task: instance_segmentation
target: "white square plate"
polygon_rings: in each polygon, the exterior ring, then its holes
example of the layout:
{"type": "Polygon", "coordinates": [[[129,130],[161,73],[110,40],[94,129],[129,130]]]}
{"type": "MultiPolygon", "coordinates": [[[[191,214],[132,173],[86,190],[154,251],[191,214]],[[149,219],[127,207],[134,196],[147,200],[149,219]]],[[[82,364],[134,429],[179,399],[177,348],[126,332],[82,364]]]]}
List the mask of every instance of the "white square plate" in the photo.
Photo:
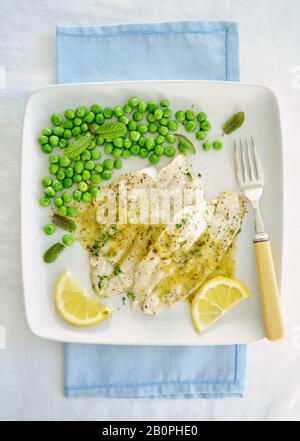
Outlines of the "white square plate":
{"type": "MultiPolygon", "coordinates": [[[[125,102],[132,96],[137,96],[144,100],[159,100],[165,97],[169,98],[172,110],[187,109],[194,105],[196,110],[206,111],[214,127],[209,137],[213,140],[221,138],[221,125],[235,112],[242,110],[246,113],[246,122],[239,131],[223,138],[224,150],[204,152],[201,147],[196,155],[187,156],[195,172],[201,172],[204,178],[207,198],[211,198],[226,190],[237,190],[233,162],[233,137],[253,135],[257,143],[264,169],[265,179],[265,190],[261,205],[265,222],[272,244],[277,275],[279,283],[281,278],[283,191],[281,131],[278,104],[273,92],[264,87],[239,83],[192,81],[142,81],[136,82],[77,84],[51,86],[40,89],[32,94],[27,104],[24,120],[22,164],[22,250],[24,293],[27,318],[31,330],[39,336],[57,341],[85,343],[148,345],[199,345],[244,343],[264,338],[264,332],[261,315],[252,240],[253,234],[253,223],[251,209],[245,219],[236,252],[237,268],[236,274],[250,289],[252,296],[237,306],[224,318],[200,335],[195,331],[191,321],[188,304],[184,303],[168,309],[161,315],[154,318],[145,315],[139,311],[132,311],[128,305],[122,305],[121,299],[107,300],[107,304],[113,306],[114,312],[108,320],[90,328],[76,328],[64,322],[56,312],[53,299],[53,293],[56,280],[62,271],[69,269],[86,288],[91,290],[87,252],[77,244],[69,248],[51,265],[45,264],[42,259],[43,252],[56,240],[60,240],[63,231],[57,231],[54,236],[46,237],[41,227],[49,221],[47,209],[42,209],[37,202],[41,194],[40,180],[47,174],[48,158],[41,151],[37,142],[41,129],[49,125],[49,116],[54,112],[62,112],[67,108],[76,108],[79,104],[92,105],[95,101],[103,106],[115,106],[125,102]]],[[[136,158],[125,161],[122,172],[136,170],[146,165],[147,161],[136,158]]],[[[167,163],[166,158],[159,166],[167,163]]]]}

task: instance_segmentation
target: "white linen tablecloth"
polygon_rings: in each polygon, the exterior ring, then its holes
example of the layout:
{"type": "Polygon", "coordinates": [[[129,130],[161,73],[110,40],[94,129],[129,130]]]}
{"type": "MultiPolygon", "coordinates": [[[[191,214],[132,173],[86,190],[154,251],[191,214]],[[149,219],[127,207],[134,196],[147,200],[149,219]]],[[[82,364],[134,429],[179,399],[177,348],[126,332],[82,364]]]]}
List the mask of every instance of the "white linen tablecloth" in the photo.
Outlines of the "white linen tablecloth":
{"type": "Polygon", "coordinates": [[[67,0],[63,2],[56,0],[2,0],[0,22],[0,202],[0,420],[235,420],[300,420],[300,303],[298,299],[300,292],[300,222],[299,185],[300,151],[297,119],[300,113],[300,2],[296,0],[209,0],[205,2],[201,0],[139,0],[67,0]],[[182,20],[196,19],[237,20],[240,24],[241,80],[265,84],[275,90],[280,100],[284,137],[285,185],[285,239],[283,285],[282,293],[288,333],[283,343],[273,344],[264,341],[249,345],[248,364],[247,397],[242,400],[209,401],[201,400],[149,400],[88,398],[68,399],[63,396],[63,348],[61,344],[40,339],[32,334],[27,326],[24,312],[20,271],[20,224],[19,193],[22,116],[26,100],[32,90],[55,81],[55,25],[87,25],[129,22],[182,20]],[[6,333],[6,345],[3,337],[6,333]]]}

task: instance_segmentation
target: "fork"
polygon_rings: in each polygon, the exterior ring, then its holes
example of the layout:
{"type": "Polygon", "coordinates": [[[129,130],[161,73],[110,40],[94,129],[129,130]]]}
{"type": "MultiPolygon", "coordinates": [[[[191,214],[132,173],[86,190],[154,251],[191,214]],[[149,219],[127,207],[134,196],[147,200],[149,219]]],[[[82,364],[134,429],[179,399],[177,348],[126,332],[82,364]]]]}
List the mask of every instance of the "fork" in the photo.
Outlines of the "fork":
{"type": "Polygon", "coordinates": [[[269,238],[266,232],[259,207],[259,202],[263,193],[264,183],[263,171],[256,146],[252,137],[251,140],[235,140],[235,164],[237,181],[240,189],[245,196],[251,203],[253,208],[255,229],[254,244],[260,292],[260,297],[266,337],[271,341],[280,340],[284,335],[284,330],[281,312],[279,294],[272,254],[269,238]]]}

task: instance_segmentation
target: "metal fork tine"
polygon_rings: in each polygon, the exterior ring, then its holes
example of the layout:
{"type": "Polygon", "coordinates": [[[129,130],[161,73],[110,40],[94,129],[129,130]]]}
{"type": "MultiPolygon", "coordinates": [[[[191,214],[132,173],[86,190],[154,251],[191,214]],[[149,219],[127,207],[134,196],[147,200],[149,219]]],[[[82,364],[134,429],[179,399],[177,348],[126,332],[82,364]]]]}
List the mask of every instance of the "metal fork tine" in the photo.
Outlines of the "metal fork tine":
{"type": "Polygon", "coordinates": [[[252,180],[256,179],[255,169],[254,166],[251,154],[250,148],[247,137],[245,141],[246,144],[247,154],[249,166],[250,178],[252,180]]]}
{"type": "Polygon", "coordinates": [[[254,161],[255,161],[258,178],[262,180],[263,178],[262,166],[260,161],[257,149],[255,144],[254,141],[253,137],[251,137],[252,146],[253,150],[254,161]]]}
{"type": "Polygon", "coordinates": [[[241,165],[239,151],[238,151],[239,149],[236,140],[234,140],[235,158],[236,178],[237,177],[238,184],[241,185],[243,181],[242,176],[241,165]]]}
{"type": "Polygon", "coordinates": [[[240,145],[242,161],[242,165],[243,169],[244,179],[246,182],[250,180],[249,176],[247,160],[245,152],[245,148],[244,150],[242,143],[242,141],[240,138],[240,145]]]}

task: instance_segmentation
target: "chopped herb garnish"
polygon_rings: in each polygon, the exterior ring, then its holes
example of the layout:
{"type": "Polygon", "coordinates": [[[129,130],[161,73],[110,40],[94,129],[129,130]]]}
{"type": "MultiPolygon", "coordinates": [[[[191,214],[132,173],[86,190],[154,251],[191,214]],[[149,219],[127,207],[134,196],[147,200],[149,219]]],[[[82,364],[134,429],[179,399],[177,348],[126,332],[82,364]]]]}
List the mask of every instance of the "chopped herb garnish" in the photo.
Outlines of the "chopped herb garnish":
{"type": "Polygon", "coordinates": [[[175,224],[176,229],[180,229],[181,228],[185,225],[187,224],[188,220],[187,218],[183,218],[180,223],[175,224]]]}
{"type": "Polygon", "coordinates": [[[114,268],[114,275],[120,275],[118,274],[122,273],[122,271],[119,265],[116,265],[114,268]]]}
{"type": "Polygon", "coordinates": [[[194,179],[193,178],[192,174],[189,170],[188,172],[187,170],[186,175],[189,179],[190,180],[194,179]]]}
{"type": "Polygon", "coordinates": [[[127,300],[125,296],[123,296],[122,299],[123,306],[124,305],[126,304],[126,300],[127,300]]]}
{"type": "Polygon", "coordinates": [[[93,246],[91,248],[91,252],[92,256],[94,256],[98,257],[99,255],[99,241],[95,240],[93,246]]]}
{"type": "Polygon", "coordinates": [[[132,301],[136,300],[136,296],[132,291],[128,291],[130,292],[127,292],[127,297],[132,301]]]}
{"type": "Polygon", "coordinates": [[[97,285],[98,289],[100,290],[105,286],[107,282],[108,276],[102,275],[104,276],[100,275],[102,276],[98,276],[99,281],[97,285]]]}
{"type": "Polygon", "coordinates": [[[198,177],[202,177],[202,174],[200,173],[198,173],[198,177]]]}

